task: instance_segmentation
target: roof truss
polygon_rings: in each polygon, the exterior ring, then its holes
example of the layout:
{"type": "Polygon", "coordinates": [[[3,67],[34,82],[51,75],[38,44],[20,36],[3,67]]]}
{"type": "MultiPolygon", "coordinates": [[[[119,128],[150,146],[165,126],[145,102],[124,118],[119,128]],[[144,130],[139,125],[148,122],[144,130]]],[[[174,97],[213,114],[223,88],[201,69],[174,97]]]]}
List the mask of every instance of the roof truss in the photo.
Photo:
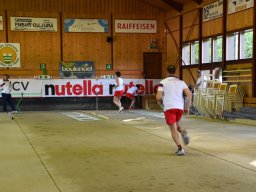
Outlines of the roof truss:
{"type": "Polygon", "coordinates": [[[172,0],[161,0],[170,6],[174,9],[178,11],[179,12],[181,12],[183,9],[183,5],[172,0]]]}

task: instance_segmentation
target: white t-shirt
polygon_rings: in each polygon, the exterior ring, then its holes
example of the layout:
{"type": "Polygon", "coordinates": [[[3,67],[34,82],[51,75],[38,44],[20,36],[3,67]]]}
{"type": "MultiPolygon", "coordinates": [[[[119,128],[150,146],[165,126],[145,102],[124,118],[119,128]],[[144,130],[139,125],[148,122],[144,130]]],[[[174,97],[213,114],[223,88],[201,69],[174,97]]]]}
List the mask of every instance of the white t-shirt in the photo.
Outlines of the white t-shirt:
{"type": "Polygon", "coordinates": [[[123,79],[119,77],[120,78],[116,78],[119,80],[119,87],[118,85],[115,89],[115,91],[119,91],[124,90],[124,83],[123,79]]]}
{"type": "Polygon", "coordinates": [[[0,83],[0,85],[1,93],[10,94],[12,88],[10,87],[12,86],[10,81],[8,80],[9,81],[5,81],[1,80],[0,83]]]}
{"type": "Polygon", "coordinates": [[[183,110],[184,108],[184,102],[183,93],[184,89],[188,88],[188,87],[185,82],[178,79],[174,77],[169,77],[167,78],[162,80],[158,88],[158,92],[159,91],[165,92],[163,94],[163,99],[164,111],[171,109],[179,109],[183,110]]]}
{"type": "Polygon", "coordinates": [[[135,94],[138,88],[135,86],[132,87],[127,90],[127,93],[134,94],[135,94]]]}

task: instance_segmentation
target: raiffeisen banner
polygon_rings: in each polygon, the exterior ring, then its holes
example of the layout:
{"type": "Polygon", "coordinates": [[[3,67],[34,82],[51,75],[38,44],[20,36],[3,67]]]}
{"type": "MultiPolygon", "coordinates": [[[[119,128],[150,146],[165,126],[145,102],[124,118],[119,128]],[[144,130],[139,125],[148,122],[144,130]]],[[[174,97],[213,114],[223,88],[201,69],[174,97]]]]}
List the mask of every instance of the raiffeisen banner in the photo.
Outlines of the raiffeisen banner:
{"type": "MultiPolygon", "coordinates": [[[[13,97],[20,97],[22,96],[26,98],[35,97],[90,97],[101,96],[99,97],[113,96],[114,93],[115,79],[68,79],[46,80],[22,79],[11,79],[12,89],[11,93],[13,97]]],[[[153,95],[156,93],[157,89],[160,79],[124,79],[124,84],[125,90],[134,85],[140,85],[140,88],[138,92],[139,95],[153,95]]]]}

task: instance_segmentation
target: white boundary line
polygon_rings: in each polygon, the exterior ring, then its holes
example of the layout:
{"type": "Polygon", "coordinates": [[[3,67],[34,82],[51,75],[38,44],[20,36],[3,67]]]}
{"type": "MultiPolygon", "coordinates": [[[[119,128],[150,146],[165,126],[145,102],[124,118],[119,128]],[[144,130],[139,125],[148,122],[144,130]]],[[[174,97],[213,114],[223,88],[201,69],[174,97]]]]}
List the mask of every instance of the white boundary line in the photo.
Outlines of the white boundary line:
{"type": "Polygon", "coordinates": [[[150,112],[136,111],[129,111],[129,112],[143,115],[152,116],[164,119],[165,118],[163,114],[159,114],[156,112],[150,112]]]}
{"type": "Polygon", "coordinates": [[[61,114],[65,115],[69,117],[78,121],[86,121],[99,120],[98,118],[90,116],[89,115],[77,112],[62,112],[61,114]]]}

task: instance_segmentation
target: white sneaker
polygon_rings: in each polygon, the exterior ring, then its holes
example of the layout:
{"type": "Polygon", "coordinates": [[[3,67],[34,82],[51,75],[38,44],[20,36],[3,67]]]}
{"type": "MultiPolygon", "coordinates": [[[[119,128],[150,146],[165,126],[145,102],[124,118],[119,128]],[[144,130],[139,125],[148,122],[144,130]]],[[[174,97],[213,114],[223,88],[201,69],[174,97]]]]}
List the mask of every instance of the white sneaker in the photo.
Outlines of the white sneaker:
{"type": "Polygon", "coordinates": [[[181,132],[182,139],[184,144],[187,145],[189,144],[190,139],[188,135],[186,130],[184,128],[181,132]]]}
{"type": "Polygon", "coordinates": [[[11,114],[19,113],[17,111],[11,111],[11,114]]]}
{"type": "Polygon", "coordinates": [[[9,117],[13,120],[14,118],[11,112],[8,112],[9,117]]]}
{"type": "Polygon", "coordinates": [[[177,156],[184,156],[185,155],[185,151],[182,147],[181,149],[179,149],[176,153],[177,156]]]}
{"type": "Polygon", "coordinates": [[[121,107],[118,112],[118,113],[122,113],[122,112],[124,109],[124,107],[121,107]]]}

